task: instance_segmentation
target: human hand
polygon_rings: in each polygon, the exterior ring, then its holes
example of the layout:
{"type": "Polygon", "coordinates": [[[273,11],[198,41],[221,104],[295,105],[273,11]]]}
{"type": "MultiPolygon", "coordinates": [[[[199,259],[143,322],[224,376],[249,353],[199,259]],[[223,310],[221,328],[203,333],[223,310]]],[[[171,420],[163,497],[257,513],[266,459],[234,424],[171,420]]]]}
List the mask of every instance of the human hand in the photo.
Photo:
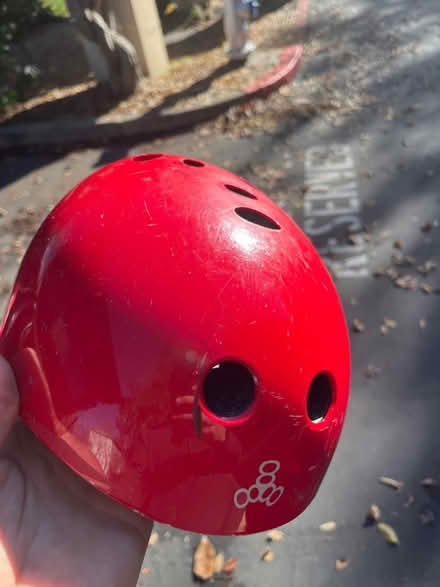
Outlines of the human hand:
{"type": "Polygon", "coordinates": [[[6,361],[0,358],[0,587],[20,586],[25,587],[127,587],[136,584],[152,526],[151,521],[138,515],[100,493],[69,469],[46,448],[18,418],[19,398],[13,373],[6,361]]]}

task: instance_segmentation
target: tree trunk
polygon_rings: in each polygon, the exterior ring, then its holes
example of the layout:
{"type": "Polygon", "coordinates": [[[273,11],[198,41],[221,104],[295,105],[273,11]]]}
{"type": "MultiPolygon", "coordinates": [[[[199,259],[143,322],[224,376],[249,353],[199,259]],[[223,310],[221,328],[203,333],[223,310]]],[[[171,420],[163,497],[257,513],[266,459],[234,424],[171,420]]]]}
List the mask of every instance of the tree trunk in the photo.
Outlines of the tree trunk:
{"type": "Polygon", "coordinates": [[[99,84],[104,85],[116,97],[126,97],[134,92],[138,81],[141,76],[136,51],[132,43],[117,30],[117,24],[115,15],[111,7],[111,0],[66,0],[71,15],[77,25],[80,39],[86,53],[91,68],[94,73],[99,84]]]}

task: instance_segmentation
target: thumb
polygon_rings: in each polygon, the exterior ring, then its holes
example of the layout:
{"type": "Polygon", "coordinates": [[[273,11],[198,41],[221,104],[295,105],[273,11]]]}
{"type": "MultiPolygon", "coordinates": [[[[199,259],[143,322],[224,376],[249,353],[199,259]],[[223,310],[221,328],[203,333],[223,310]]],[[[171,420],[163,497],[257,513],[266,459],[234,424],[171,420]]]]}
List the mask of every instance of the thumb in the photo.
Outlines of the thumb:
{"type": "Polygon", "coordinates": [[[0,448],[3,446],[4,442],[17,418],[19,406],[19,396],[13,372],[11,368],[4,358],[0,356],[0,448]]]}

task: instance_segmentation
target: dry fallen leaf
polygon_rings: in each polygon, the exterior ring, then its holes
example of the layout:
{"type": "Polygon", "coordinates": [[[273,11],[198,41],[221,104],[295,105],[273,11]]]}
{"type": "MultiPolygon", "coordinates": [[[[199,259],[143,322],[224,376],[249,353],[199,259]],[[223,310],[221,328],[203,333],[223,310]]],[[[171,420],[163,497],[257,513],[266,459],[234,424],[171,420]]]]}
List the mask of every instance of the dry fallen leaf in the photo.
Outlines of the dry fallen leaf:
{"type": "Polygon", "coordinates": [[[193,561],[193,572],[196,577],[204,581],[206,581],[213,577],[216,554],[216,551],[214,547],[207,536],[203,535],[201,538],[200,542],[195,551],[193,561]]]}
{"type": "Polygon", "coordinates": [[[366,369],[364,373],[365,377],[369,378],[373,378],[377,376],[381,373],[381,369],[373,364],[369,364],[366,369]]]}
{"type": "Polygon", "coordinates": [[[354,332],[359,333],[361,333],[365,331],[365,326],[363,322],[356,318],[355,318],[352,323],[352,327],[354,332]]]}
{"type": "Polygon", "coordinates": [[[397,240],[393,242],[393,248],[401,250],[403,247],[403,245],[401,241],[397,240]]]}
{"type": "Polygon", "coordinates": [[[428,294],[434,293],[433,292],[433,287],[429,284],[425,283],[421,283],[423,284],[420,284],[420,289],[423,293],[428,294]]]}
{"type": "Polygon", "coordinates": [[[426,320],[424,319],[420,319],[419,322],[419,327],[422,329],[426,328],[426,320]]]}
{"type": "Polygon", "coordinates": [[[390,267],[385,270],[385,272],[386,276],[393,280],[393,281],[398,279],[400,274],[399,273],[394,267],[390,267]]]}
{"type": "Polygon", "coordinates": [[[401,289],[416,290],[418,286],[418,279],[410,275],[406,275],[394,280],[394,284],[401,289]]]}
{"type": "Polygon", "coordinates": [[[335,521],[327,521],[329,522],[322,523],[319,528],[320,528],[320,531],[325,532],[331,532],[337,529],[337,525],[335,521]]]}
{"type": "Polygon", "coordinates": [[[384,476],[379,478],[379,482],[383,484],[393,488],[394,489],[399,490],[404,486],[404,482],[396,480],[395,479],[384,476]]]}
{"type": "Polygon", "coordinates": [[[415,498],[413,495],[409,495],[407,499],[404,503],[403,506],[407,508],[414,504],[415,502],[415,498]]]}
{"type": "Polygon", "coordinates": [[[374,504],[372,504],[369,509],[366,516],[366,520],[370,522],[378,522],[381,516],[381,511],[378,505],[374,504]]]}
{"type": "Polygon", "coordinates": [[[384,323],[381,325],[380,330],[382,335],[384,335],[388,334],[389,329],[393,329],[397,326],[397,322],[394,320],[386,318],[384,318],[384,323]]]}
{"type": "Polygon", "coordinates": [[[267,533],[267,538],[266,538],[268,542],[274,541],[276,542],[281,541],[284,539],[285,535],[283,531],[276,529],[272,530],[267,533]]]}
{"type": "Polygon", "coordinates": [[[150,536],[148,545],[150,546],[154,546],[158,542],[159,538],[159,536],[158,532],[152,532],[150,536]]]}
{"type": "Polygon", "coordinates": [[[377,529],[383,536],[388,543],[395,546],[399,545],[400,542],[397,534],[393,527],[388,524],[381,522],[377,523],[377,529]]]}
{"type": "Polygon", "coordinates": [[[225,562],[224,556],[223,552],[219,552],[216,556],[214,560],[214,574],[220,574],[223,570],[225,562]]]}
{"type": "Polygon", "coordinates": [[[431,525],[434,523],[435,519],[435,515],[433,511],[429,509],[425,509],[419,514],[419,518],[420,520],[423,525],[431,525]]]}
{"type": "Polygon", "coordinates": [[[341,571],[345,570],[349,565],[349,560],[344,558],[345,559],[337,559],[336,562],[336,570],[341,571]]]}
{"type": "Polygon", "coordinates": [[[150,571],[150,568],[146,567],[143,567],[141,571],[141,574],[144,575],[148,575],[150,571]]]}
{"type": "Polygon", "coordinates": [[[440,488],[440,480],[429,477],[427,478],[426,478],[421,481],[421,485],[424,487],[435,488],[440,488]]]}
{"type": "Polygon", "coordinates": [[[261,557],[261,561],[262,560],[265,562],[272,562],[274,559],[274,555],[273,551],[269,548],[266,548],[261,557]]]}
{"type": "Polygon", "coordinates": [[[433,223],[429,221],[427,222],[420,227],[422,228],[420,228],[422,232],[426,233],[431,231],[433,227],[433,223]]]}
{"type": "Polygon", "coordinates": [[[238,563],[238,560],[235,558],[231,558],[226,561],[223,568],[223,572],[228,575],[232,575],[235,571],[238,563]]]}
{"type": "Polygon", "coordinates": [[[423,275],[427,275],[432,272],[436,270],[437,266],[435,262],[431,260],[427,260],[426,262],[422,264],[417,266],[417,271],[423,275]]]}

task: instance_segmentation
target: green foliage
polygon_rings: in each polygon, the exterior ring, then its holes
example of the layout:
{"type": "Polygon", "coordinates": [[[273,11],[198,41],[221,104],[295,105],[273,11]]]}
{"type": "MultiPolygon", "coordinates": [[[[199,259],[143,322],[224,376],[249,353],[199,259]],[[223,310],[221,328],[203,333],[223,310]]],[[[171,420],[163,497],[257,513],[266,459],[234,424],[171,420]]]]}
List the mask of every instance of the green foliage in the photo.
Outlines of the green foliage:
{"type": "Polygon", "coordinates": [[[62,17],[66,18],[70,15],[66,6],[65,0],[41,0],[41,4],[55,16],[58,17],[62,17]]]}

